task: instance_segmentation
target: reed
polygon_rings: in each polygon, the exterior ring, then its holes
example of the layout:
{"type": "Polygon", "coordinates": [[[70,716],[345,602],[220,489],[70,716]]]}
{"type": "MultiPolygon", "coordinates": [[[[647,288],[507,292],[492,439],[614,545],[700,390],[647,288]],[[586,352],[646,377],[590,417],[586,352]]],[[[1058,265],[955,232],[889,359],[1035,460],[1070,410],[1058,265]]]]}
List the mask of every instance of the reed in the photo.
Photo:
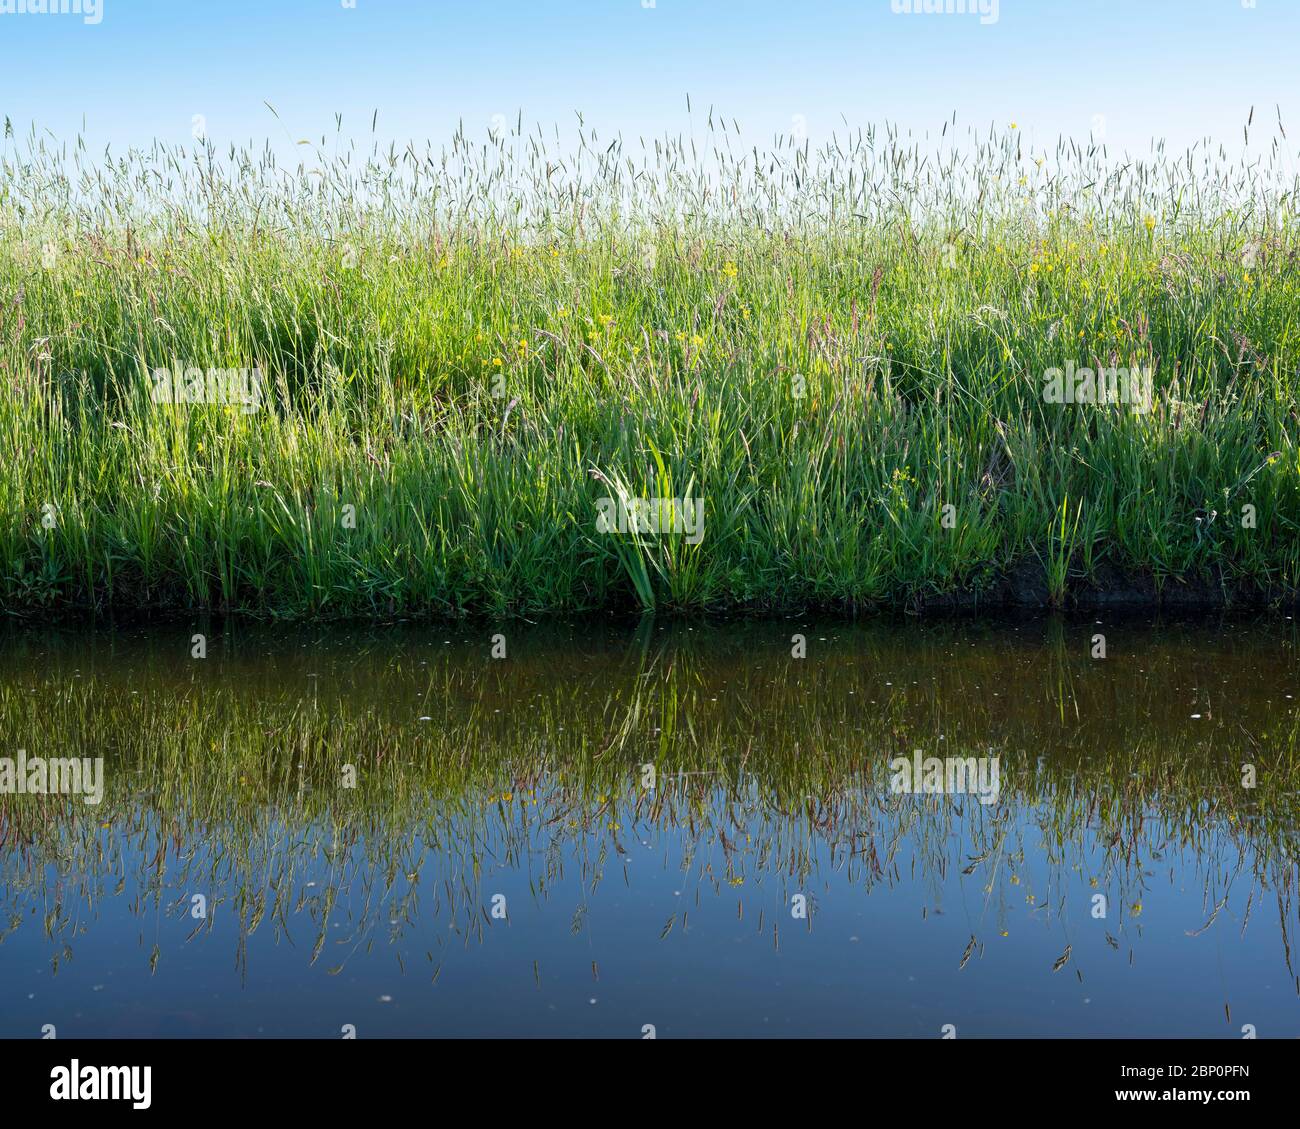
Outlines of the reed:
{"type": "Polygon", "coordinates": [[[63,609],[209,608],[269,617],[511,615],[617,608],[859,608],[960,598],[1067,603],[1094,595],[1291,600],[1300,588],[1296,182],[1283,135],[1265,161],[1204,149],[1124,161],[1069,141],[1036,153],[1009,127],[916,140],[886,128],[849,132],[818,149],[784,136],[758,148],[712,113],[685,137],[628,140],[514,127],[477,141],[461,131],[443,148],[361,146],[322,136],[292,168],[268,150],[161,147],[105,158],[6,128],[0,171],[0,607],[27,616],[63,609]],[[597,502],[620,491],[632,498],[697,497],[705,504],[703,537],[597,532],[597,502]],[[258,370],[262,381],[257,407],[154,402],[160,369],[258,370]],[[1150,405],[1052,403],[1048,373],[1071,366],[1151,372],[1150,405]]]}

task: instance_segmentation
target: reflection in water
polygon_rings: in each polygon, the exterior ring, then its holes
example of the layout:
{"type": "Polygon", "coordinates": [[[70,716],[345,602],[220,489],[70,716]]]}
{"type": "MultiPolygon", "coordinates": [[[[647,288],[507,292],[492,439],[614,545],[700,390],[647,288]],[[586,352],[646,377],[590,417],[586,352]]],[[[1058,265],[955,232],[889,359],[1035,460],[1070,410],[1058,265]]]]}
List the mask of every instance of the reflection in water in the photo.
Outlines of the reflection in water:
{"type": "Polygon", "coordinates": [[[338,1035],[499,1034],[547,1035],[830,1034],[914,1035],[1083,1034],[1300,1034],[1300,986],[1290,946],[1296,923],[1297,661],[1292,623],[1164,624],[1087,620],[1007,623],[612,625],[604,629],[403,627],[372,633],[210,627],[207,659],[191,659],[191,625],[0,638],[0,756],[104,757],[104,800],[94,807],[73,796],[0,795],[0,1035],[36,1035],[49,1022],[63,1035],[338,1035]],[[997,798],[891,792],[892,758],[998,758],[997,798]],[[491,659],[491,634],[506,635],[507,658],[491,659]],[[1107,659],[1089,657],[1095,633],[1107,635],[1107,659]],[[792,658],[794,634],[806,636],[807,658],[792,658]]]}

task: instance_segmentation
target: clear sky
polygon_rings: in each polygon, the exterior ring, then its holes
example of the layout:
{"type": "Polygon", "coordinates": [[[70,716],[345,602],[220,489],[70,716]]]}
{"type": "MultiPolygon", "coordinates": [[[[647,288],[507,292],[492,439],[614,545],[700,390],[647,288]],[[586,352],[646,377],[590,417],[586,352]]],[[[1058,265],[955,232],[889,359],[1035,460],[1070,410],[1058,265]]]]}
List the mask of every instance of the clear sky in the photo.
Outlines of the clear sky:
{"type": "Polygon", "coordinates": [[[218,144],[333,134],[335,112],[344,114],[344,128],[364,137],[377,108],[381,137],[441,141],[461,118],[473,135],[494,119],[571,123],[577,109],[606,136],[620,129],[625,138],[686,130],[685,95],[701,113],[711,105],[740,121],[745,140],[760,145],[801,117],[815,143],[838,126],[888,120],[917,131],[937,126],[956,109],[963,124],[1018,123],[1032,143],[1049,147],[1061,131],[1084,139],[1100,114],[1111,146],[1144,152],[1155,136],[1180,149],[1204,134],[1237,146],[1251,105],[1271,137],[1278,102],[1296,153],[1300,139],[1300,0],[1186,0],[999,0],[996,22],[982,24],[978,15],[895,14],[887,0],[653,0],[524,0],[336,0],[102,0],[102,20],[3,11],[25,0],[0,0],[0,110],[22,132],[33,122],[64,140],[83,130],[92,145],[189,141],[195,114],[218,144]]]}

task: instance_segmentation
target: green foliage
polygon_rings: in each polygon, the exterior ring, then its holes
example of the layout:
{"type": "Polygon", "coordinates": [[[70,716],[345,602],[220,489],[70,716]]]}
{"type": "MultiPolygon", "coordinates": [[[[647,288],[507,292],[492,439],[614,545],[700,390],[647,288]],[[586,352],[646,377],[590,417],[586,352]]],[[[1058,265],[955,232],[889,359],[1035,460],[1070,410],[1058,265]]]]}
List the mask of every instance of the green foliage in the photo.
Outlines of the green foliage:
{"type": "Polygon", "coordinates": [[[1296,446],[1299,284],[1290,190],[1254,166],[1213,174],[1187,160],[1111,168],[1097,151],[1026,155],[1014,130],[928,160],[895,137],[869,133],[814,154],[789,142],[737,158],[712,122],[708,153],[661,141],[636,164],[624,145],[588,138],[565,160],[518,132],[479,148],[459,135],[441,161],[412,151],[279,171],[269,157],[152,151],[76,171],[37,140],[0,149],[8,189],[0,208],[0,606],[16,613],[68,606],[217,608],[280,617],[539,613],[603,608],[854,607],[989,590],[1013,576],[1057,601],[1114,577],[1290,597],[1300,588],[1300,459],[1296,446]],[[598,534],[595,505],[614,485],[629,497],[701,497],[706,508],[702,542],[598,534]],[[265,389],[259,408],[152,402],[151,372],[174,368],[260,369],[265,389]],[[1045,374],[1064,365],[1152,368],[1152,405],[1047,403],[1045,374]]]}

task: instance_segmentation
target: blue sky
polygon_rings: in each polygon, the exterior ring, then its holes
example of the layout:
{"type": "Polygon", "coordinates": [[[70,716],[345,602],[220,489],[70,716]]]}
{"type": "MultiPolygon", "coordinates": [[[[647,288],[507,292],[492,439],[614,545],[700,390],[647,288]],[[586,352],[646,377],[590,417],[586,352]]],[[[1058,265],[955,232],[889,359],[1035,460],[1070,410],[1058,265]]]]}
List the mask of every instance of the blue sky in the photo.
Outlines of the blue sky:
{"type": "Polygon", "coordinates": [[[1300,146],[1300,1],[1178,0],[1000,0],[997,23],[982,25],[977,15],[896,15],[889,0],[656,0],[652,9],[639,0],[356,0],[355,9],[334,0],[102,0],[102,22],[89,27],[76,15],[0,14],[0,109],[23,131],[32,122],[65,140],[83,129],[93,145],[189,141],[193,116],[200,113],[217,143],[270,138],[277,144],[333,132],[335,111],[359,137],[368,134],[374,109],[383,138],[442,140],[461,118],[472,133],[486,131],[493,117],[567,123],[580,108],[605,137],[617,129],[627,137],[686,130],[685,94],[701,112],[711,105],[740,120],[746,140],[761,144],[801,116],[814,142],[843,124],[890,120],[917,131],[939,126],[955,108],[963,124],[1017,123],[1036,144],[1053,145],[1059,132],[1085,137],[1100,114],[1111,146],[1144,152],[1153,135],[1180,149],[1205,133],[1237,147],[1250,106],[1270,132],[1279,102],[1292,139],[1300,146]]]}

